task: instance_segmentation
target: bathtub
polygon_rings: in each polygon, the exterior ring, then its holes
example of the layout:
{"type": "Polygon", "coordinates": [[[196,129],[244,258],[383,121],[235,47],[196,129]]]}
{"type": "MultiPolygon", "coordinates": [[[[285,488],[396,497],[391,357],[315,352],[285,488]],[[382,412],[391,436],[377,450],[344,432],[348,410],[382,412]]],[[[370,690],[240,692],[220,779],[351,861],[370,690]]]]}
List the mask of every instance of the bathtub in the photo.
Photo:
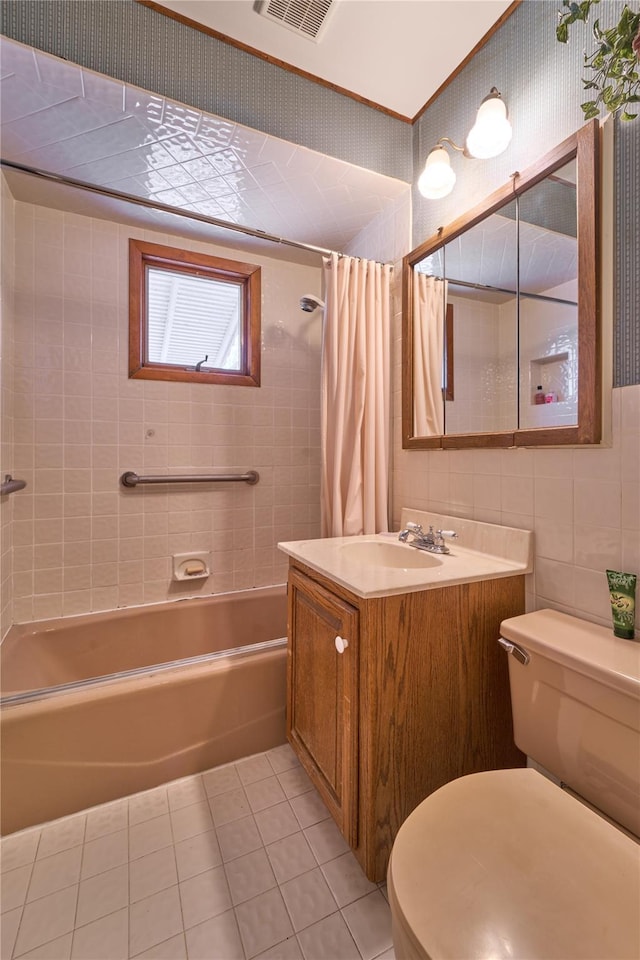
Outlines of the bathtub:
{"type": "Polygon", "coordinates": [[[14,626],[0,646],[1,830],[3,835],[285,743],[286,667],[286,587],[280,586],[14,626]]]}

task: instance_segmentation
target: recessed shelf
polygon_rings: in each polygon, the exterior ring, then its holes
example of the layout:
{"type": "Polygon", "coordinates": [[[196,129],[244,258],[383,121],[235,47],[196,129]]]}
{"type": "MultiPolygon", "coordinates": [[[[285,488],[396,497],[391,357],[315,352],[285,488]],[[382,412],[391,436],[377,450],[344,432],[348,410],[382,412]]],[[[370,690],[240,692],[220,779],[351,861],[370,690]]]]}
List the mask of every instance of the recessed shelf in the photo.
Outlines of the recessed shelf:
{"type": "Polygon", "coordinates": [[[533,359],[529,362],[541,365],[558,362],[563,362],[569,359],[570,355],[568,351],[547,355],[543,357],[533,359]]]}

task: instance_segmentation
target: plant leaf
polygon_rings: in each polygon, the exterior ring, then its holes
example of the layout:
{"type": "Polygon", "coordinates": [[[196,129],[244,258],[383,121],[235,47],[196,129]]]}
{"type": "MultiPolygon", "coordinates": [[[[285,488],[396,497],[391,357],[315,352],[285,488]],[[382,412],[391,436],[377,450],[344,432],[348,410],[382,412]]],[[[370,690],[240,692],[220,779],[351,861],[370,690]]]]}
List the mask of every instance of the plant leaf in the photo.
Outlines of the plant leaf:
{"type": "Polygon", "coordinates": [[[581,107],[584,113],[584,119],[586,120],[594,118],[599,116],[599,111],[595,101],[589,101],[582,104],[581,107]]]}
{"type": "MultiPolygon", "coordinates": [[[[640,56],[636,55],[633,44],[640,30],[640,9],[636,13],[626,2],[616,25],[603,30],[598,17],[591,28],[596,44],[595,49],[583,55],[584,69],[592,73],[582,78],[583,89],[595,92],[597,98],[585,102],[581,106],[587,120],[599,115],[600,106],[604,105],[612,114],[622,110],[621,119],[632,120],[637,116],[622,108],[629,104],[640,102],[640,70],[638,64],[640,56]]],[[[570,24],[580,21],[586,22],[592,7],[602,0],[562,0],[562,12],[558,11],[556,34],[558,42],[568,43],[570,24]]]]}

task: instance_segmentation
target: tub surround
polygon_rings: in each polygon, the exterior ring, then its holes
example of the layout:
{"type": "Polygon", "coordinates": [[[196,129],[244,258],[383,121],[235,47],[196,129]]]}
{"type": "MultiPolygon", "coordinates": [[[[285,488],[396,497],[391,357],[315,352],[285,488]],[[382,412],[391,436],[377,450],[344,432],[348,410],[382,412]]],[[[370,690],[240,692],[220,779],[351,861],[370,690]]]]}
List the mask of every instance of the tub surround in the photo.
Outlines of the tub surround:
{"type": "Polygon", "coordinates": [[[426,531],[430,525],[437,529],[455,529],[459,539],[447,542],[451,553],[440,555],[423,552],[412,546],[399,542],[397,533],[279,543],[279,548],[290,556],[362,598],[380,597],[516,575],[532,571],[533,535],[528,531],[404,508],[401,515],[402,528],[409,521],[421,524],[426,531]]]}
{"type": "Polygon", "coordinates": [[[2,503],[3,523],[9,508],[13,541],[12,612],[2,624],[23,623],[283,583],[286,573],[285,557],[275,549],[277,541],[319,536],[319,426],[320,316],[302,325],[299,305],[300,291],[320,289],[320,269],[260,255],[249,257],[263,268],[261,388],[130,380],[127,375],[128,309],[127,246],[130,236],[231,259],[247,259],[232,248],[180,239],[170,235],[15,201],[9,197],[5,205],[15,216],[16,269],[14,279],[13,317],[7,304],[7,336],[13,320],[13,344],[4,343],[13,358],[13,391],[2,412],[13,443],[2,462],[29,485],[2,503]],[[144,474],[242,472],[250,468],[260,472],[259,485],[227,484],[124,490],[118,480],[124,469],[144,474]],[[196,583],[171,581],[173,555],[211,552],[211,576],[196,583]]]}

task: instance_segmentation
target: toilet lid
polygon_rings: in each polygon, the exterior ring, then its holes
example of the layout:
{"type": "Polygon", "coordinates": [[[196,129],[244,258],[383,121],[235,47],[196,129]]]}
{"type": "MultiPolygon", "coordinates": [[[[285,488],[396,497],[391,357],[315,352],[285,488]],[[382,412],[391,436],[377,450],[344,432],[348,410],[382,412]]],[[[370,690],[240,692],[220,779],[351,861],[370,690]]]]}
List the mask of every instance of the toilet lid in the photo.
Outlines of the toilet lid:
{"type": "Polygon", "coordinates": [[[461,778],[442,787],[419,805],[401,827],[394,844],[389,868],[388,885],[394,920],[416,948],[416,954],[437,958],[511,960],[633,958],[640,957],[640,845],[532,769],[517,769],[475,774],[461,778]]]}

